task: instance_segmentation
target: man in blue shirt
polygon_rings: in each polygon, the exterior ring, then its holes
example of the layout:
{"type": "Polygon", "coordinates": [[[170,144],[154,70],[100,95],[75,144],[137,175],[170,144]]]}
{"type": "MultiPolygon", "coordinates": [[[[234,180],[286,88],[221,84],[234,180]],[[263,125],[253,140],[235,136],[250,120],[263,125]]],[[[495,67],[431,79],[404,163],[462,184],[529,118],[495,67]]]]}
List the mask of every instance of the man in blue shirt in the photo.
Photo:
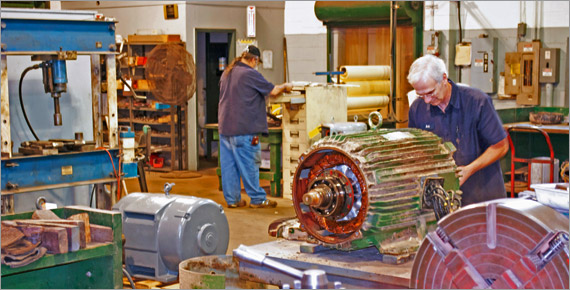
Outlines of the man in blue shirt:
{"type": "Polygon", "coordinates": [[[426,55],[414,61],[410,68],[408,79],[419,97],[410,105],[408,126],[433,132],[445,141],[452,142],[457,149],[453,156],[459,170],[460,188],[463,192],[462,206],[494,199],[507,197],[499,161],[509,150],[507,135],[488,95],[478,89],[456,84],[449,79],[444,62],[440,59],[432,55],[426,55]]]}
{"type": "Polygon", "coordinates": [[[246,203],[241,197],[240,176],[246,192],[251,198],[250,207],[256,208],[265,207],[276,207],[277,203],[266,198],[266,193],[259,183],[259,168],[261,161],[261,150],[259,142],[259,134],[268,134],[268,127],[266,113],[266,96],[275,97],[283,92],[292,90],[292,85],[287,83],[276,86],[269,82],[255,69],[261,61],[259,48],[249,45],[244,52],[231,63],[225,70],[220,80],[220,95],[218,116],[220,140],[220,161],[223,192],[228,208],[244,207],[246,203]]]}

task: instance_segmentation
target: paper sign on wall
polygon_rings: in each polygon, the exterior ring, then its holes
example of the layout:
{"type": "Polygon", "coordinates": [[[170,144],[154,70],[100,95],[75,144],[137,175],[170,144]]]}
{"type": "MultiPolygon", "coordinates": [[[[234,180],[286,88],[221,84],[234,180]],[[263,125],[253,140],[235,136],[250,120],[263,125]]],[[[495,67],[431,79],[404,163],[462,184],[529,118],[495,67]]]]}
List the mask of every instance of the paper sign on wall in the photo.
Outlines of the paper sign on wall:
{"type": "Polygon", "coordinates": [[[263,66],[264,69],[272,69],[273,67],[272,63],[273,61],[273,54],[272,50],[263,50],[262,54],[263,66]]]}
{"type": "Polygon", "coordinates": [[[467,66],[471,65],[471,43],[461,43],[456,45],[455,65],[458,66],[467,66]]]}
{"type": "Polygon", "coordinates": [[[256,15],[255,17],[256,11],[255,6],[248,6],[247,9],[247,37],[256,37],[256,15]]]}

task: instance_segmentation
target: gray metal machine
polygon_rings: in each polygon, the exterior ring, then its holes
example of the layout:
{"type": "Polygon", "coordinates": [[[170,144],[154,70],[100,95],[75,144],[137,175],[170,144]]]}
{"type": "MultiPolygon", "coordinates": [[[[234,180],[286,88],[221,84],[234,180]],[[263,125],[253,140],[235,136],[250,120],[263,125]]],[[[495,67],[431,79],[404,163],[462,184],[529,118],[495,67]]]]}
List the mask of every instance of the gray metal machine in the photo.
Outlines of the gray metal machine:
{"type": "Polygon", "coordinates": [[[166,194],[132,193],[120,200],[112,209],[122,212],[123,232],[125,239],[124,251],[126,269],[132,276],[142,278],[157,280],[163,282],[170,282],[176,280],[178,275],[178,265],[182,260],[200,256],[225,254],[228,246],[229,238],[229,229],[227,220],[222,206],[210,200],[190,196],[170,195],[166,189],[166,194]]]}

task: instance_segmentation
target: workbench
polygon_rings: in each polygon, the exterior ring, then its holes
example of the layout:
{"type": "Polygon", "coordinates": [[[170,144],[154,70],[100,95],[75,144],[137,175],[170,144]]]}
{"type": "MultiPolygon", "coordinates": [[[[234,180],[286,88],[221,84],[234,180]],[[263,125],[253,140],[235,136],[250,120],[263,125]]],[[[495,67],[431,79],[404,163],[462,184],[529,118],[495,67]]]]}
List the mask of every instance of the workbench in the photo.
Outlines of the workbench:
{"type": "MultiPolygon", "coordinates": [[[[276,261],[297,269],[302,270],[317,268],[325,271],[329,282],[340,281],[345,289],[366,289],[409,288],[413,260],[397,265],[389,264],[381,262],[381,256],[376,247],[372,247],[349,252],[330,249],[325,249],[316,253],[300,253],[300,247],[304,242],[280,239],[280,240],[249,246],[248,248],[276,261]]],[[[284,282],[293,285],[294,278],[268,268],[254,265],[246,262],[240,262],[239,268],[240,278],[255,282],[281,286],[284,282]]]]}
{"type": "MultiPolygon", "coordinates": [[[[530,122],[518,122],[514,123],[507,123],[502,126],[506,129],[512,126],[523,127],[531,126],[535,126],[549,134],[569,134],[569,125],[568,123],[564,124],[552,124],[546,125],[534,124],[530,122]]],[[[529,130],[528,132],[532,132],[537,133],[539,133],[533,130],[529,130]]],[[[519,130],[524,131],[524,128],[519,130]]]]}
{"type": "MultiPolygon", "coordinates": [[[[282,187],[281,183],[282,177],[281,152],[282,136],[282,129],[279,127],[269,127],[269,132],[268,136],[260,136],[260,142],[269,144],[270,154],[270,171],[264,171],[260,170],[259,175],[261,180],[270,180],[270,195],[274,197],[282,197],[282,187]]],[[[213,131],[213,140],[215,141],[219,141],[218,124],[206,124],[204,128],[213,131]]],[[[215,171],[218,176],[219,184],[219,190],[222,191],[222,180],[220,162],[219,154],[218,157],[218,167],[215,171]]],[[[218,155],[220,150],[220,143],[218,142],[218,155]]]]}
{"type": "MultiPolygon", "coordinates": [[[[48,254],[34,262],[22,267],[14,268],[1,264],[1,282],[2,288],[12,288],[35,289],[45,288],[60,289],[80,289],[93,288],[97,289],[122,288],[122,229],[121,212],[101,210],[78,206],[71,206],[51,210],[62,219],[72,215],[85,212],[89,214],[90,223],[111,227],[113,231],[113,243],[91,243],[84,249],[63,254],[48,254]]],[[[27,212],[11,215],[3,215],[1,220],[26,219],[31,219],[33,212],[27,212]]]]}

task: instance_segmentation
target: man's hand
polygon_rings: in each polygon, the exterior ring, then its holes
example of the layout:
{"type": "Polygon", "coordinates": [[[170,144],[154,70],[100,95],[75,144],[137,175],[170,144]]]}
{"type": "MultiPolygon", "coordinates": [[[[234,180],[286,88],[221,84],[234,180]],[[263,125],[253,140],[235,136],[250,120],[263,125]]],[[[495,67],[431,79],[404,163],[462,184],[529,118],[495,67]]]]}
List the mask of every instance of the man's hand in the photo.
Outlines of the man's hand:
{"type": "Polygon", "coordinates": [[[503,157],[509,150],[509,146],[508,141],[506,136],[504,139],[489,147],[485,152],[472,162],[465,166],[460,166],[457,168],[459,172],[457,173],[460,177],[460,186],[464,184],[470,176],[471,176],[476,172],[484,168],[503,157]]]}
{"type": "Polygon", "coordinates": [[[290,92],[292,89],[293,85],[290,83],[282,83],[284,84],[274,86],[273,90],[270,93],[270,97],[275,97],[279,95],[283,92],[290,92]]]}
{"type": "Polygon", "coordinates": [[[460,185],[461,187],[466,181],[474,172],[469,165],[465,166],[461,166],[457,167],[460,185]]]}

